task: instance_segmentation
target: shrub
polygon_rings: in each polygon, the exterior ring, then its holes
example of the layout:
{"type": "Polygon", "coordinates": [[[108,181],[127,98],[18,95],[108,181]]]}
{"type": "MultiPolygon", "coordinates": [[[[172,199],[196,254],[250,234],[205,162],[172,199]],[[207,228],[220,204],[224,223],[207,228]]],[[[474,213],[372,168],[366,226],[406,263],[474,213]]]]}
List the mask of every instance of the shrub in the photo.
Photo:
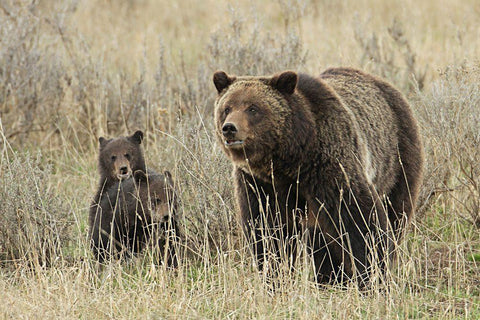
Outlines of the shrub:
{"type": "Polygon", "coordinates": [[[480,103],[480,85],[478,81],[480,74],[479,66],[464,66],[456,68],[449,67],[441,74],[441,78],[433,83],[431,91],[424,94],[419,93],[419,100],[417,104],[417,110],[424,137],[427,160],[425,178],[422,197],[424,200],[435,194],[445,193],[450,194],[461,208],[460,212],[466,212],[464,217],[480,228],[480,111],[478,107],[480,103]]]}
{"type": "Polygon", "coordinates": [[[0,261],[4,262],[26,263],[33,266],[49,266],[57,260],[62,258],[61,246],[66,243],[70,234],[68,230],[69,224],[68,219],[70,212],[68,206],[60,199],[49,185],[51,168],[43,165],[41,156],[20,155],[16,153],[9,157],[3,154],[1,165],[0,178],[1,183],[0,190],[0,213],[0,261]]]}

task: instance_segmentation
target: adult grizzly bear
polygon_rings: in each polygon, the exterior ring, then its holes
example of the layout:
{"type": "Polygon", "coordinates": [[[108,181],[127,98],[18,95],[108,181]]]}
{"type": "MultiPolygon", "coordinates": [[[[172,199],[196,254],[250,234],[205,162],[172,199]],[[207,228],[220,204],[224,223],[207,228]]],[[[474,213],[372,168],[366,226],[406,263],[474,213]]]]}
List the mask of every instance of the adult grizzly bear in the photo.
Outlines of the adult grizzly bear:
{"type": "Polygon", "coordinates": [[[264,267],[271,252],[277,257],[271,261],[286,260],[292,263],[295,259],[296,240],[300,231],[306,234],[309,249],[314,258],[317,282],[343,282],[349,279],[357,279],[361,285],[368,283],[373,267],[378,266],[383,272],[387,260],[413,214],[422,176],[423,154],[418,128],[408,104],[402,94],[385,81],[351,68],[331,68],[316,77],[287,71],[270,77],[234,77],[220,71],[215,73],[213,78],[218,94],[215,104],[216,132],[224,151],[234,164],[235,189],[243,231],[253,248],[260,270],[264,267]],[[264,241],[269,235],[273,241],[264,241]]]}
{"type": "Polygon", "coordinates": [[[118,182],[109,188],[106,193],[102,195],[98,208],[94,215],[90,217],[90,239],[93,252],[96,259],[102,262],[116,256],[122,252],[128,255],[139,252],[149,243],[155,248],[159,263],[165,256],[167,266],[177,266],[177,259],[173,240],[178,240],[178,231],[176,219],[177,200],[173,180],[169,172],[165,171],[163,175],[151,172],[147,175],[143,171],[137,170],[132,179],[118,182]]]}

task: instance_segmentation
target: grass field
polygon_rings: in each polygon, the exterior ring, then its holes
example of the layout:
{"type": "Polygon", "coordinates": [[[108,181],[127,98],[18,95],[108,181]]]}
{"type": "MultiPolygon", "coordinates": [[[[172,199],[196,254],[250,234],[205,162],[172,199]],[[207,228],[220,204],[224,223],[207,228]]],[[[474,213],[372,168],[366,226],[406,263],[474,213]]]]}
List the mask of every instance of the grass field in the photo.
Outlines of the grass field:
{"type": "Polygon", "coordinates": [[[480,3],[476,0],[413,1],[347,0],[206,1],[124,0],[42,1],[0,0],[0,318],[110,318],[119,319],[142,318],[200,319],[204,318],[323,319],[480,319],[480,60],[480,3]],[[236,220],[230,164],[215,140],[213,124],[213,102],[216,92],[211,79],[217,69],[233,74],[270,74],[287,68],[317,74],[331,66],[354,66],[386,78],[407,95],[421,127],[426,155],[425,179],[415,219],[400,249],[399,260],[388,275],[385,283],[364,294],[354,286],[347,288],[330,287],[318,289],[311,280],[311,265],[306,257],[296,273],[284,278],[275,294],[266,286],[240,236],[236,220]],[[98,138],[130,134],[137,129],[144,130],[147,165],[158,170],[169,169],[176,180],[180,199],[180,221],[185,234],[185,252],[177,271],[153,264],[148,252],[128,261],[113,262],[100,269],[92,260],[87,240],[89,206],[98,182],[97,162],[98,138]]]}

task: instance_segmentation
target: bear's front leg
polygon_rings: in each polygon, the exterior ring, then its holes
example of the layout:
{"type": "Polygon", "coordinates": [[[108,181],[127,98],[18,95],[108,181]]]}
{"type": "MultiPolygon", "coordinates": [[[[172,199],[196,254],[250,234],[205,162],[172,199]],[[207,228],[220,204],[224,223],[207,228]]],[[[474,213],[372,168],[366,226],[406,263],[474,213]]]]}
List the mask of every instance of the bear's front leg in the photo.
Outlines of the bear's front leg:
{"type": "Polygon", "coordinates": [[[298,205],[298,199],[292,189],[279,186],[274,187],[270,184],[255,178],[239,169],[236,169],[236,194],[240,211],[240,222],[245,237],[250,245],[256,260],[257,265],[260,271],[266,272],[268,277],[277,277],[280,268],[286,264],[286,270],[292,270],[296,259],[298,234],[294,214],[298,205]]]}
{"type": "Polygon", "coordinates": [[[110,211],[102,212],[102,210],[99,206],[93,218],[93,224],[90,231],[90,244],[95,258],[102,263],[105,261],[110,260],[114,256],[115,252],[121,249],[121,245],[119,243],[119,230],[110,211]]]}
{"type": "Polygon", "coordinates": [[[264,268],[265,256],[265,221],[266,223],[265,215],[269,209],[267,204],[268,202],[269,192],[272,188],[265,185],[258,180],[237,168],[235,172],[236,188],[235,187],[236,197],[239,208],[239,222],[242,228],[243,233],[252,250],[256,260],[257,266],[261,272],[264,268]]]}
{"type": "Polygon", "coordinates": [[[179,259],[177,247],[180,243],[179,230],[176,221],[171,217],[168,221],[162,224],[162,235],[159,239],[159,243],[158,245],[161,255],[165,262],[167,267],[172,268],[178,268],[179,259]]]}

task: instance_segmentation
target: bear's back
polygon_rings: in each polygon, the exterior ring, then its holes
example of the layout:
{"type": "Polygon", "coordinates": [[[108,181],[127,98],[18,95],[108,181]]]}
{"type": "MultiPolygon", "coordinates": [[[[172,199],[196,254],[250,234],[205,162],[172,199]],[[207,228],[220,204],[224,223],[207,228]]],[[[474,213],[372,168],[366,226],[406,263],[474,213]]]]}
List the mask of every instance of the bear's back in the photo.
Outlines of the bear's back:
{"type": "MultiPolygon", "coordinates": [[[[382,91],[378,88],[373,77],[356,70],[347,68],[332,68],[323,72],[317,80],[320,87],[327,87],[318,90],[329,99],[325,99],[322,104],[331,104],[336,101],[351,114],[355,123],[357,133],[361,142],[362,150],[358,150],[358,154],[369,180],[378,188],[381,193],[389,191],[393,186],[400,172],[398,160],[398,120],[385,98],[382,91]]],[[[305,86],[299,82],[299,89],[305,86]]]]}

